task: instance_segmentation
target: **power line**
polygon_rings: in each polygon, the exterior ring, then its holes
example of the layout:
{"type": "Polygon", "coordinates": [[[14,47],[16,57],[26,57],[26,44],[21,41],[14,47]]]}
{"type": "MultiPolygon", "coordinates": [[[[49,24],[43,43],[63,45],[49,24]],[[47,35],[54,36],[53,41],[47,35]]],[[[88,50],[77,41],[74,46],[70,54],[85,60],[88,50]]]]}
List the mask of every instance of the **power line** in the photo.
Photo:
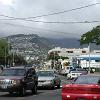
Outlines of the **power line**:
{"type": "Polygon", "coordinates": [[[89,23],[99,23],[100,21],[87,21],[75,22],[51,22],[39,21],[32,21],[35,22],[39,23],[37,22],[43,23],[56,24],[76,24],[89,23]]]}
{"type": "Polygon", "coordinates": [[[48,16],[55,15],[63,13],[70,12],[72,11],[81,9],[91,7],[89,6],[93,6],[99,4],[100,4],[100,3],[96,3],[92,4],[80,7],[71,9],[69,10],[62,11],[53,13],[41,15],[39,16],[31,17],[25,18],[28,19],[33,18],[44,17],[48,16]]]}
{"type": "Polygon", "coordinates": [[[100,4],[99,2],[97,3],[96,3],[84,6],[76,8],[75,8],[68,10],[58,12],[52,13],[41,15],[31,17],[23,18],[19,18],[5,15],[1,14],[3,15],[0,15],[1,16],[9,18],[14,19],[24,20],[34,18],[43,17],[55,15],[59,14],[73,11],[78,10],[85,8],[86,8],[96,5],[100,4]]]}
{"type": "MultiPolygon", "coordinates": [[[[45,32],[47,31],[51,32],[58,33],[66,34],[66,32],[58,31],[49,29],[39,28],[29,26],[23,25],[14,24],[7,22],[2,24],[5,24],[16,27],[22,27],[27,28],[32,30],[30,31],[36,32],[38,31],[33,31],[33,29],[35,29],[39,31],[39,30],[41,30],[45,32]]],[[[67,33],[69,33],[68,31],[67,33]]],[[[39,32],[39,33],[40,33],[41,32],[39,32]]]]}
{"type": "MultiPolygon", "coordinates": [[[[87,24],[90,23],[99,23],[100,21],[76,21],[78,22],[72,21],[67,22],[65,21],[62,22],[58,21],[60,22],[56,21],[52,22],[54,21],[43,21],[33,20],[29,19],[31,20],[23,20],[26,21],[38,23],[42,23],[51,24],[80,24],[84,23],[82,24],[87,23],[87,24]]],[[[15,20],[13,19],[0,19],[1,20],[15,20]]]]}

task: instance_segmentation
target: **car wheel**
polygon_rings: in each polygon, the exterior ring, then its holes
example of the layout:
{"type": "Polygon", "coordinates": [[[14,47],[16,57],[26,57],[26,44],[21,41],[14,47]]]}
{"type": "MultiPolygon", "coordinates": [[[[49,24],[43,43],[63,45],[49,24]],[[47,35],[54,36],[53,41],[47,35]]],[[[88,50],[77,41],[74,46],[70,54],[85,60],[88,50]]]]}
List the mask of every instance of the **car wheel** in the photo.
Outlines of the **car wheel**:
{"type": "Polygon", "coordinates": [[[60,82],[57,86],[58,90],[60,87],[60,82]]]}
{"type": "Polygon", "coordinates": [[[32,88],[32,92],[33,94],[37,94],[37,85],[34,85],[33,90],[32,88]]]}
{"type": "Polygon", "coordinates": [[[26,92],[25,88],[23,87],[20,92],[20,94],[21,96],[25,96],[26,92]]]}
{"type": "Polygon", "coordinates": [[[9,91],[9,94],[12,95],[13,93],[13,91],[9,91]]]}
{"type": "Polygon", "coordinates": [[[55,85],[54,83],[51,87],[52,91],[53,90],[55,89],[55,85]]]}

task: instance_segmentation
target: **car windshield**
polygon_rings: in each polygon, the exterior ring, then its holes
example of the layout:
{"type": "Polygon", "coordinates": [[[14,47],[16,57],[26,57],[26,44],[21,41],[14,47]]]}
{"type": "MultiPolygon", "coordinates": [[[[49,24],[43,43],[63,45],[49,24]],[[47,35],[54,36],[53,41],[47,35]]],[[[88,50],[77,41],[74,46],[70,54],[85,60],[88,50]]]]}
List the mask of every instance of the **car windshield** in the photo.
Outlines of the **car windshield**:
{"type": "Polygon", "coordinates": [[[82,76],[78,77],[75,81],[74,84],[99,84],[100,78],[100,76],[82,76]]]}
{"type": "Polygon", "coordinates": [[[39,76],[44,76],[42,77],[46,76],[44,77],[50,77],[48,76],[53,77],[54,75],[52,71],[41,71],[37,72],[38,77],[39,76]]]}
{"type": "Polygon", "coordinates": [[[25,74],[25,70],[23,69],[4,69],[2,73],[1,72],[0,76],[23,76],[25,74]]]}
{"type": "Polygon", "coordinates": [[[70,73],[81,73],[78,71],[70,71],[70,73]]]}
{"type": "Polygon", "coordinates": [[[79,71],[87,71],[84,69],[79,69],[81,68],[75,70],[79,71]]]}

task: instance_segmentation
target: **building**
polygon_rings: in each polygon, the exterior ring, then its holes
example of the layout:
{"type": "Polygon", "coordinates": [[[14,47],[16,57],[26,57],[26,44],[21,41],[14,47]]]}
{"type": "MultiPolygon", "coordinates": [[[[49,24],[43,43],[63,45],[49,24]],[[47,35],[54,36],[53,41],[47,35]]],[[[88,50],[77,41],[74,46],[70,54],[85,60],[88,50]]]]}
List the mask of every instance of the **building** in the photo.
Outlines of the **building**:
{"type": "Polygon", "coordinates": [[[72,58],[73,57],[77,57],[81,55],[85,55],[89,53],[89,48],[77,48],[79,49],[73,48],[65,48],[55,47],[55,48],[50,50],[48,53],[48,54],[52,52],[56,52],[60,55],[59,56],[72,58]]]}
{"type": "MultiPolygon", "coordinates": [[[[72,65],[73,65],[73,59],[74,59],[80,56],[81,55],[85,55],[89,53],[89,48],[81,48],[83,49],[79,48],[80,49],[72,48],[65,48],[55,47],[55,48],[50,50],[48,53],[49,54],[53,52],[54,52],[59,53],[57,54],[61,57],[66,57],[70,58],[65,61],[71,63],[69,64],[72,65]]],[[[64,63],[66,62],[62,60],[61,59],[62,68],[64,64],[63,65],[63,61],[64,63]]],[[[77,61],[74,62],[77,63],[77,61]]],[[[54,53],[54,54],[55,54],[56,53],[54,53]]],[[[74,63],[74,65],[75,65],[75,64],[74,63]]]]}
{"type": "Polygon", "coordinates": [[[100,52],[97,56],[96,52],[95,54],[90,54],[90,56],[88,55],[82,55],[77,58],[80,59],[80,66],[83,68],[88,68],[90,66],[92,68],[100,68],[100,52]],[[89,62],[90,60],[90,64],[89,62]]]}

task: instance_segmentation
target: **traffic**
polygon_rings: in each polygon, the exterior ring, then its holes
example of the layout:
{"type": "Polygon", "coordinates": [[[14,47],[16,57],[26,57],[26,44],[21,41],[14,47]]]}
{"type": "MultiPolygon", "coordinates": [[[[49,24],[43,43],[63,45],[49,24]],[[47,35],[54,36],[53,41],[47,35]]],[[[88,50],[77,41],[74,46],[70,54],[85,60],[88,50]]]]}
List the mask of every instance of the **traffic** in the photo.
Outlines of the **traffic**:
{"type": "Polygon", "coordinates": [[[100,0],[0,0],[0,100],[100,100],[100,11],[100,0]]]}
{"type": "Polygon", "coordinates": [[[36,72],[35,68],[31,67],[19,66],[16,67],[4,68],[0,74],[0,93],[7,93],[7,91],[10,95],[14,96],[15,94],[19,96],[17,97],[23,97],[25,98],[27,94],[27,90],[28,92],[30,90],[32,94],[34,94],[39,95],[39,91],[43,91],[41,89],[49,91],[51,91],[50,93],[54,92],[55,91],[59,91],[60,98],[63,100],[99,100],[100,98],[100,75],[95,74],[91,74],[89,75],[85,69],[79,68],[71,68],[66,76],[65,75],[61,75],[57,70],[51,69],[47,69],[37,70],[36,72]]]}

